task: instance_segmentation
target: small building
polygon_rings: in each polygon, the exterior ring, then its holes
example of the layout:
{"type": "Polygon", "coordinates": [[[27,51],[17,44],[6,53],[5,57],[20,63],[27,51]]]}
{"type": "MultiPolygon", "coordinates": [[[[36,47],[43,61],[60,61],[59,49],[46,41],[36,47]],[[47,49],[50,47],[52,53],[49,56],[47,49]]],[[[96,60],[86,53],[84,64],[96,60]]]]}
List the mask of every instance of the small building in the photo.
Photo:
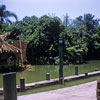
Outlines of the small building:
{"type": "Polygon", "coordinates": [[[9,67],[14,66],[18,66],[19,62],[19,58],[21,57],[22,51],[18,48],[12,45],[5,41],[5,36],[6,38],[5,33],[4,35],[0,35],[0,69],[5,68],[11,66],[9,67]]]}

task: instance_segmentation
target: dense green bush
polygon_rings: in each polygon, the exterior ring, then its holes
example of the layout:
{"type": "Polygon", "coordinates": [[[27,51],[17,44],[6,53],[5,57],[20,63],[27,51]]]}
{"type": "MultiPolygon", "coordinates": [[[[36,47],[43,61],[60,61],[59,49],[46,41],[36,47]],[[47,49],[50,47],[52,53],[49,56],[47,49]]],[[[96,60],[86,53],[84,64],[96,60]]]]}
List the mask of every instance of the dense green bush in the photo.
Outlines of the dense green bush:
{"type": "Polygon", "coordinates": [[[52,18],[47,16],[44,16],[40,18],[38,24],[37,28],[35,30],[35,32],[34,32],[32,41],[29,42],[27,49],[27,57],[28,61],[32,64],[54,64],[55,62],[55,57],[59,56],[58,55],[58,42],[59,36],[62,31],[64,31],[64,28],[61,28],[65,26],[61,26],[60,19],[57,17],[52,18]]]}
{"type": "Polygon", "coordinates": [[[0,33],[7,31],[11,31],[11,36],[10,34],[9,39],[20,39],[26,41],[30,42],[29,43],[27,47],[27,59],[29,63],[34,64],[58,64],[59,62],[59,54],[58,50],[59,46],[58,41],[60,37],[62,37],[64,42],[63,45],[63,54],[64,64],[73,63],[84,63],[85,60],[92,59],[100,59],[100,30],[99,19],[96,19],[94,15],[90,14],[85,14],[84,16],[80,16],[73,20],[69,20],[71,19],[67,16],[69,15],[64,16],[64,20],[63,21],[59,18],[55,16],[49,16],[45,15],[39,18],[35,17],[37,16],[27,17],[24,18],[20,21],[18,21],[14,23],[10,24],[5,23],[5,22],[0,24],[0,33]]]}

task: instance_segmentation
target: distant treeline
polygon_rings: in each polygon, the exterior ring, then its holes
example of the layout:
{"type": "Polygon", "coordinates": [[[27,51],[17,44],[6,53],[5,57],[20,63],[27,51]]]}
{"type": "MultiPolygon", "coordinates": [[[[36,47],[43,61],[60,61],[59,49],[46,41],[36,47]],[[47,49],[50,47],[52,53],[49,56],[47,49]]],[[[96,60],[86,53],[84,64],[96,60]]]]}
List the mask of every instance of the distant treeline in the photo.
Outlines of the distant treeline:
{"type": "Polygon", "coordinates": [[[82,15],[84,16],[80,16],[73,20],[69,18],[70,17],[66,14],[63,18],[63,20],[56,16],[45,15],[39,18],[35,16],[29,17],[26,16],[26,17],[19,21],[14,22],[12,23],[8,23],[11,21],[7,21],[3,20],[3,17],[0,18],[0,34],[2,34],[4,32],[11,31],[11,35],[7,38],[10,39],[20,39],[26,41],[30,42],[29,43],[27,47],[27,58],[29,63],[34,64],[58,64],[59,62],[59,56],[58,49],[59,45],[58,41],[60,37],[63,38],[64,43],[63,44],[63,51],[64,57],[63,55],[64,63],[64,64],[75,63],[84,63],[85,60],[96,59],[100,59],[100,28],[99,19],[95,18],[95,16],[89,13],[87,14],[82,15]]]}

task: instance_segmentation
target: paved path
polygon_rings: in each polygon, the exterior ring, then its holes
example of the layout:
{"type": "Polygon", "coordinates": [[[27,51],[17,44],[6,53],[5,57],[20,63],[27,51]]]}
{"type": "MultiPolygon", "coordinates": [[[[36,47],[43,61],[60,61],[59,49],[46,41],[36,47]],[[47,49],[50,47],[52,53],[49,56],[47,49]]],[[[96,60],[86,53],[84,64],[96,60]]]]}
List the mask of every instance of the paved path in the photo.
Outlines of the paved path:
{"type": "Polygon", "coordinates": [[[48,91],[49,92],[44,92],[33,94],[26,95],[20,96],[19,95],[18,100],[96,100],[96,88],[97,82],[95,81],[87,83],[80,85],[78,85],[70,87],[60,89],[48,91]]]}

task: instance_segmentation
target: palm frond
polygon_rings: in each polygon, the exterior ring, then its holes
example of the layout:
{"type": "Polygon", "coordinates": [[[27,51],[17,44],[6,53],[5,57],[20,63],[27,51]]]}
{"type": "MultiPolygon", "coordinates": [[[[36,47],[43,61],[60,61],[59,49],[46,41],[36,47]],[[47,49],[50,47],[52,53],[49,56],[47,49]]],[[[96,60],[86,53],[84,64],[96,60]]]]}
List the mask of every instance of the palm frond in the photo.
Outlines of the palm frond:
{"type": "Polygon", "coordinates": [[[5,11],[4,13],[5,17],[14,17],[16,20],[17,22],[18,19],[16,14],[12,12],[8,11],[5,11]]]}
{"type": "Polygon", "coordinates": [[[6,6],[4,5],[0,5],[0,19],[3,23],[4,22],[8,23],[6,22],[11,23],[11,20],[10,22],[9,17],[14,17],[17,22],[18,20],[17,15],[14,13],[10,11],[6,10],[6,6]]]}
{"type": "Polygon", "coordinates": [[[6,22],[7,22],[11,24],[12,24],[11,19],[10,21],[7,17],[6,22]]]}

